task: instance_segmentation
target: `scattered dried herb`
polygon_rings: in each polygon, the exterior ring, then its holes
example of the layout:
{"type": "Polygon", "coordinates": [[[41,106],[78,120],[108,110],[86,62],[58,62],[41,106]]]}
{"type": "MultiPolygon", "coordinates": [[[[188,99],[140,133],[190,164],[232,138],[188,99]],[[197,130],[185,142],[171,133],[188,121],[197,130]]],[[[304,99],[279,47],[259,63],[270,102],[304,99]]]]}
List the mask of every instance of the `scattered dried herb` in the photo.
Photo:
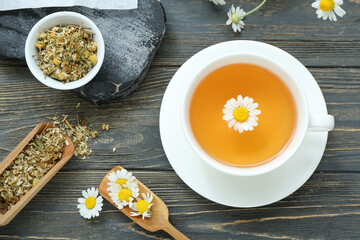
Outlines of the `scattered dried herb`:
{"type": "Polygon", "coordinates": [[[98,132],[93,130],[87,126],[88,122],[86,120],[78,118],[78,125],[76,126],[72,124],[67,120],[68,116],[69,115],[62,115],[63,117],[61,120],[60,117],[56,116],[52,118],[48,117],[46,118],[54,121],[52,122],[57,125],[62,130],[71,138],[74,144],[75,148],[74,156],[78,156],[84,159],[89,155],[93,152],[92,151],[89,147],[87,142],[91,139],[95,138],[98,136],[98,132]]]}
{"type": "Polygon", "coordinates": [[[41,33],[38,36],[38,40],[35,45],[39,49],[38,60],[40,68],[46,76],[59,80],[64,83],[78,80],[84,77],[92,68],[97,62],[97,45],[93,39],[93,34],[89,29],[85,29],[80,26],[72,25],[65,26],[56,26],[51,29],[41,33]]]}
{"type": "Polygon", "coordinates": [[[40,134],[36,135],[34,139],[30,141],[27,145],[11,164],[6,169],[0,176],[0,208],[7,210],[9,210],[41,179],[61,157],[65,146],[69,144],[63,131],[58,128],[47,128],[47,125],[40,134]]]}
{"type": "Polygon", "coordinates": [[[101,127],[103,131],[108,131],[109,129],[113,129],[116,127],[113,127],[108,124],[102,124],[102,127],[101,127]]]}

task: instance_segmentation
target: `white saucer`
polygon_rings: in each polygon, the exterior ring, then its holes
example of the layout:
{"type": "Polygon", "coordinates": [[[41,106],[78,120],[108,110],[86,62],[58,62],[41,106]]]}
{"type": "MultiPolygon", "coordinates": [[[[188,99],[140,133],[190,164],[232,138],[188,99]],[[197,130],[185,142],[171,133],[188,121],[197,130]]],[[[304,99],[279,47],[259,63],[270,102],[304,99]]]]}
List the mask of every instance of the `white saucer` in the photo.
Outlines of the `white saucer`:
{"type": "Polygon", "coordinates": [[[226,174],[212,168],[195,154],[186,139],[183,133],[180,116],[180,100],[184,90],[185,83],[191,79],[191,75],[203,64],[210,60],[220,56],[225,53],[238,51],[245,52],[251,52],[278,59],[282,65],[291,71],[299,73],[298,80],[301,84],[308,99],[310,112],[328,114],[324,98],[320,89],[314,78],[302,64],[289,54],[282,50],[264,43],[240,40],[221,43],[207,48],[194,55],[176,72],[168,86],[163,99],[160,112],[160,132],[162,143],[170,164],[182,180],[197,193],[210,200],[225,205],[235,207],[257,207],[273,203],[286,197],[303,185],[313,173],[321,160],[326,145],[328,132],[306,133],[304,141],[295,155],[279,168],[269,173],[253,177],[238,177],[226,174]]]}

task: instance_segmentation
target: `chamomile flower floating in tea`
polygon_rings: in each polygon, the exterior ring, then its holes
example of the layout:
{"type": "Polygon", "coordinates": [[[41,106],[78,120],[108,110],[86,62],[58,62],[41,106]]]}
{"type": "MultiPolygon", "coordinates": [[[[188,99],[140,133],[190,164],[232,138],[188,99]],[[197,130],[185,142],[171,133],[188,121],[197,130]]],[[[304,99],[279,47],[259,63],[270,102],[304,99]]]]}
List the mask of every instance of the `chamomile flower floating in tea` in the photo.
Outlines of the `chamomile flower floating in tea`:
{"type": "Polygon", "coordinates": [[[343,3],[343,1],[341,0],[316,0],[316,2],[312,3],[312,7],[317,9],[316,13],[318,17],[319,18],[323,18],[321,19],[325,20],[329,18],[330,21],[337,21],[337,19],[336,14],[341,17],[345,16],[346,11],[345,11],[340,7],[343,3]]]}
{"type": "Polygon", "coordinates": [[[247,97],[243,98],[242,95],[238,95],[237,100],[233,98],[227,101],[224,107],[223,111],[224,115],[223,118],[228,124],[229,129],[233,127],[235,131],[239,131],[239,133],[246,131],[250,131],[254,130],[254,127],[258,125],[258,119],[257,115],[261,114],[261,110],[257,110],[258,104],[251,98],[247,97]]]}
{"type": "Polygon", "coordinates": [[[120,170],[122,171],[117,170],[116,172],[111,172],[109,176],[108,177],[109,182],[107,184],[110,188],[114,186],[118,186],[122,187],[128,183],[134,184],[137,185],[137,181],[136,183],[135,178],[136,180],[135,176],[131,175],[133,174],[124,169],[120,170]]]}
{"type": "Polygon", "coordinates": [[[78,199],[79,205],[78,203],[77,207],[79,210],[81,216],[87,219],[90,219],[94,217],[98,217],[103,205],[103,200],[101,196],[98,196],[99,191],[93,187],[92,188],[88,188],[87,191],[82,191],[82,194],[84,198],[80,198],[78,199]]]}
{"type": "Polygon", "coordinates": [[[134,183],[126,182],[128,183],[121,185],[123,186],[117,185],[107,188],[108,192],[110,190],[109,196],[110,196],[112,201],[117,205],[119,209],[121,209],[126,206],[132,207],[134,199],[139,196],[139,189],[137,184],[132,184],[134,183]]]}
{"type": "Polygon", "coordinates": [[[240,33],[243,27],[244,29],[245,24],[242,20],[244,17],[246,13],[245,14],[244,10],[239,7],[236,8],[232,5],[227,14],[229,19],[228,20],[226,23],[228,25],[232,24],[233,31],[235,32],[239,31],[240,33]]]}
{"type": "Polygon", "coordinates": [[[153,203],[151,203],[153,199],[153,195],[148,193],[145,195],[143,192],[142,195],[143,199],[137,198],[137,202],[131,207],[135,212],[131,212],[130,215],[133,216],[138,216],[142,215],[143,220],[146,217],[151,217],[152,212],[151,211],[151,206],[155,204],[153,203]]]}

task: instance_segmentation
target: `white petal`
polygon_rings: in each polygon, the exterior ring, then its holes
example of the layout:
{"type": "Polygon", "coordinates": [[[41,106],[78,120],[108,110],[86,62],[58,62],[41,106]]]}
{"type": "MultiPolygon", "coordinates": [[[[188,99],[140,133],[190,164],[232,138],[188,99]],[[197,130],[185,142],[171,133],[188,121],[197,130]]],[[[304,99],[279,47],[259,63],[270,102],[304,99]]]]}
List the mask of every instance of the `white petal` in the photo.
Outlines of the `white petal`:
{"type": "MultiPolygon", "coordinates": [[[[250,98],[249,99],[247,106],[248,107],[253,105],[254,99],[250,98]]],[[[256,103],[255,102],[255,104],[256,104],[256,103]]]]}
{"type": "Polygon", "coordinates": [[[241,126],[240,122],[236,122],[236,124],[234,126],[234,130],[238,130],[241,126]]]}
{"type": "Polygon", "coordinates": [[[334,0],[335,5],[342,5],[343,4],[343,0],[334,0]]]}
{"type": "Polygon", "coordinates": [[[237,98],[238,103],[240,106],[240,104],[243,100],[243,99],[242,95],[238,95],[237,98]]]}
{"type": "Polygon", "coordinates": [[[237,25],[233,23],[232,26],[233,31],[236,32],[237,32],[237,25]]]}
{"type": "Polygon", "coordinates": [[[102,203],[103,202],[103,198],[100,196],[99,195],[96,199],[96,203],[102,203]]]}
{"type": "Polygon", "coordinates": [[[347,12],[343,10],[340,6],[336,5],[334,9],[335,13],[341,17],[343,17],[346,13],[347,12]]]}
{"type": "Polygon", "coordinates": [[[314,8],[319,8],[319,5],[320,1],[318,1],[313,3],[310,5],[314,8]]]}
{"type": "Polygon", "coordinates": [[[228,121],[232,120],[234,118],[232,114],[226,114],[223,116],[223,120],[228,121]]]}
{"type": "Polygon", "coordinates": [[[322,10],[319,9],[316,11],[317,15],[318,18],[322,18],[324,13],[322,10]]]}
{"type": "Polygon", "coordinates": [[[244,130],[241,124],[240,125],[238,129],[239,133],[243,133],[244,130]]]}
{"type": "Polygon", "coordinates": [[[223,113],[226,114],[234,114],[232,113],[234,112],[229,109],[225,109],[227,108],[223,109],[223,113]]]}
{"type": "Polygon", "coordinates": [[[255,116],[261,114],[261,110],[252,110],[254,111],[250,111],[249,114],[251,116],[255,116]]]}
{"type": "Polygon", "coordinates": [[[323,20],[325,20],[330,17],[330,13],[328,12],[324,12],[323,15],[323,20]]]}
{"type": "Polygon", "coordinates": [[[230,18],[229,18],[226,23],[226,25],[230,25],[232,22],[230,18]]]}
{"type": "Polygon", "coordinates": [[[249,97],[246,96],[243,101],[243,107],[246,107],[247,106],[249,101],[249,97]]]}
{"type": "Polygon", "coordinates": [[[78,198],[78,202],[81,204],[84,204],[86,200],[85,198],[78,198]]]}
{"type": "Polygon", "coordinates": [[[87,192],[83,190],[82,192],[82,196],[83,195],[85,199],[88,198],[88,193],[87,192]]]}
{"type": "Polygon", "coordinates": [[[249,130],[249,126],[248,126],[247,122],[242,122],[241,124],[244,130],[247,131],[249,130]]]}
{"type": "Polygon", "coordinates": [[[256,120],[252,117],[250,116],[247,121],[248,121],[249,125],[253,126],[257,126],[258,124],[256,120]]]}
{"type": "Polygon", "coordinates": [[[142,215],[138,212],[130,212],[130,215],[133,216],[137,216],[142,215]]]}
{"type": "Polygon", "coordinates": [[[258,103],[254,103],[249,105],[248,104],[247,110],[250,111],[254,110],[259,106],[258,103]]]}
{"type": "Polygon", "coordinates": [[[337,18],[334,12],[335,11],[330,11],[330,20],[337,21],[337,18]]]}
{"type": "Polygon", "coordinates": [[[236,122],[236,120],[234,119],[232,120],[228,123],[228,126],[229,128],[233,127],[236,122]]]}
{"type": "Polygon", "coordinates": [[[230,105],[235,108],[235,109],[239,107],[239,105],[237,101],[233,98],[232,98],[228,101],[230,101],[230,105]]]}

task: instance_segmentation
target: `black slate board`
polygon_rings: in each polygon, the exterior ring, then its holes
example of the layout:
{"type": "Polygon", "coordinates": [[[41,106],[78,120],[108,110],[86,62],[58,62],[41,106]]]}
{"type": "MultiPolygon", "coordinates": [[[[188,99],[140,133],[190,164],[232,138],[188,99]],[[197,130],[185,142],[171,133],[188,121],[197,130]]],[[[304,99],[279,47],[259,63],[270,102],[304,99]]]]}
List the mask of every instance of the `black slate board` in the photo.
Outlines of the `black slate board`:
{"type": "Polygon", "coordinates": [[[106,103],[115,98],[127,96],[137,88],[143,80],[160,45],[165,33],[166,27],[166,15],[161,3],[157,0],[138,0],[138,9],[130,10],[105,10],[93,9],[85,7],[62,7],[35,9],[25,9],[0,12],[0,56],[25,60],[24,53],[25,42],[27,35],[35,23],[45,16],[52,13],[60,11],[72,11],[80,13],[90,18],[98,27],[102,33],[106,45],[105,59],[101,69],[97,75],[90,83],[76,90],[81,96],[93,103],[98,104],[106,103]]]}

